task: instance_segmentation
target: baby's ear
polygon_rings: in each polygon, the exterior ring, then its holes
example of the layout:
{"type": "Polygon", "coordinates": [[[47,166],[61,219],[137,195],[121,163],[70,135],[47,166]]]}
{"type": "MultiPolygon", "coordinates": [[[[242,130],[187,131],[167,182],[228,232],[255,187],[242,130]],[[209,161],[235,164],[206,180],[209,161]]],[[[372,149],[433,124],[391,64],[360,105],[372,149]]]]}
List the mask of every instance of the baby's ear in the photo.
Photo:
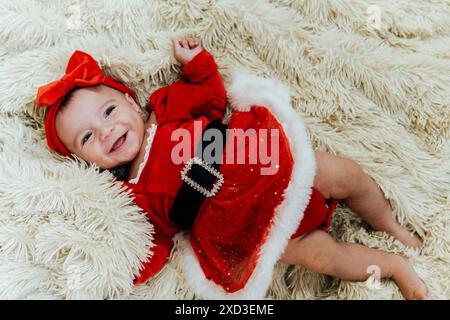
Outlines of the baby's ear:
{"type": "Polygon", "coordinates": [[[131,103],[132,101],[133,103],[133,100],[129,94],[128,93],[124,93],[125,97],[127,100],[127,101],[131,103]]]}
{"type": "Polygon", "coordinates": [[[131,96],[127,93],[124,94],[126,99],[137,111],[141,109],[140,108],[139,106],[131,96]]]}

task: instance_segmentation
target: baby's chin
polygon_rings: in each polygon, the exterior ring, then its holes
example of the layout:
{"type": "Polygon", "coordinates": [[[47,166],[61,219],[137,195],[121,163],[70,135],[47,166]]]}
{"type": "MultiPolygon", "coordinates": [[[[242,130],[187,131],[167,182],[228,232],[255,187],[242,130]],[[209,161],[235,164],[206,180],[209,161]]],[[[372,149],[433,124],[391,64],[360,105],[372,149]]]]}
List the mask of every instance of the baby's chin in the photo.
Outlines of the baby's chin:
{"type": "Polygon", "coordinates": [[[117,158],[110,159],[113,161],[109,162],[106,169],[112,169],[121,166],[125,165],[125,164],[133,162],[135,160],[139,153],[139,148],[134,148],[131,150],[125,150],[122,154],[118,155],[117,154],[117,158]]]}
{"type": "Polygon", "coordinates": [[[130,158],[126,158],[123,160],[119,160],[111,162],[108,162],[108,164],[99,165],[100,168],[105,169],[113,169],[124,165],[132,162],[134,158],[132,157],[128,157],[130,158]]]}

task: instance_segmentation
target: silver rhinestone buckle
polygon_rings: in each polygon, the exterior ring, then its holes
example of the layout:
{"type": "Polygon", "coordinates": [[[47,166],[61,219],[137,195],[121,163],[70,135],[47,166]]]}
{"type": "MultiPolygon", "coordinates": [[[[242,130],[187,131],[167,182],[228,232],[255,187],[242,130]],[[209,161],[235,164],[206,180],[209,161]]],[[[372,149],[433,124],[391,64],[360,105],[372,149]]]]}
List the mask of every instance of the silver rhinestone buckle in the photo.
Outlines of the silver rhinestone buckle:
{"type": "Polygon", "coordinates": [[[207,197],[211,197],[215,195],[221,187],[224,181],[223,175],[218,171],[214,168],[197,157],[192,157],[194,158],[189,159],[181,172],[181,179],[185,182],[190,186],[207,197]],[[212,174],[218,179],[213,185],[212,189],[208,190],[186,175],[190,169],[194,163],[199,165],[212,174]]]}

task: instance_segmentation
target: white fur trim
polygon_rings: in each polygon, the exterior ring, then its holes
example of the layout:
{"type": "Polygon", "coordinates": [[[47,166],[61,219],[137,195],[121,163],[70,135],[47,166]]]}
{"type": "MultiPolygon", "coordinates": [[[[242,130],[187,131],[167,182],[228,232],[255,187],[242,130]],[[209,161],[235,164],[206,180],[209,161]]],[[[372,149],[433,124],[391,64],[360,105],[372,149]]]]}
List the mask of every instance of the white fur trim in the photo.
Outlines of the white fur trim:
{"type": "Polygon", "coordinates": [[[316,164],[313,150],[302,119],[298,113],[291,107],[289,89],[271,79],[263,78],[235,69],[232,73],[232,83],[227,89],[231,107],[237,111],[249,111],[252,105],[264,106],[268,107],[282,125],[289,140],[294,161],[292,179],[285,191],[285,197],[282,203],[276,207],[274,221],[267,239],[266,243],[262,246],[256,266],[245,287],[235,293],[228,293],[220,286],[206,278],[191,246],[188,235],[184,235],[183,248],[183,256],[185,268],[188,275],[187,279],[197,295],[207,299],[260,299],[264,297],[268,288],[271,284],[274,266],[282,254],[292,234],[297,230],[309,201],[316,171],[316,164]]]}

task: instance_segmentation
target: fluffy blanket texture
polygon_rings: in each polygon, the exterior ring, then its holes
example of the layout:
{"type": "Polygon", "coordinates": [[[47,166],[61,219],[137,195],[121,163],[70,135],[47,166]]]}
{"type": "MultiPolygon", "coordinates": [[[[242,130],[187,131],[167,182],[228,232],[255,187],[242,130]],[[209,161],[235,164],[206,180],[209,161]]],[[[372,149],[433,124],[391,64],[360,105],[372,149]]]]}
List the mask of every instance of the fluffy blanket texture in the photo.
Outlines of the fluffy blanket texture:
{"type": "MultiPolygon", "coordinates": [[[[124,190],[112,185],[112,176],[77,159],[71,161],[53,154],[47,149],[43,128],[43,112],[33,104],[37,87],[62,76],[69,57],[76,48],[86,51],[99,61],[106,72],[138,90],[140,105],[145,105],[151,92],[178,79],[180,69],[171,52],[171,36],[198,36],[216,59],[225,82],[229,82],[231,68],[240,67],[256,75],[275,78],[291,89],[291,104],[302,115],[314,148],[356,160],[379,185],[393,206],[395,216],[400,223],[425,239],[422,254],[414,252],[383,232],[374,232],[343,204],[337,210],[333,224],[333,234],[337,240],[360,243],[371,247],[409,256],[419,274],[428,285],[431,299],[448,299],[450,291],[449,242],[450,149],[448,144],[450,121],[450,1],[372,0],[370,6],[362,0],[302,0],[264,1],[224,0],[167,1],[1,0],[0,5],[0,298],[25,299],[129,299],[187,299],[196,298],[183,273],[179,234],[169,262],[159,274],[142,285],[134,287],[131,279],[151,246],[152,228],[124,190]]],[[[277,299],[401,299],[400,292],[391,280],[383,280],[379,286],[373,283],[344,281],[278,263],[267,297],[277,299]]]]}

